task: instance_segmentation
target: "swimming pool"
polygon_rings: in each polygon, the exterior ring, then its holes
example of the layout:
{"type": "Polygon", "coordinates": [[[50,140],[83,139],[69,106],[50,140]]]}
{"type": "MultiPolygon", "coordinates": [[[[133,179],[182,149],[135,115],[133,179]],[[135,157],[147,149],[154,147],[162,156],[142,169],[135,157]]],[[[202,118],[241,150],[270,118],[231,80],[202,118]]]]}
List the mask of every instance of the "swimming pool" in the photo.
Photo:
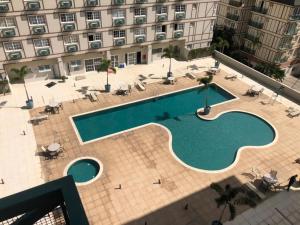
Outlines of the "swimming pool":
{"type": "Polygon", "coordinates": [[[211,84],[208,89],[201,87],[197,87],[174,93],[111,108],[81,115],[74,116],[72,119],[82,142],[85,143],[96,140],[130,129],[150,123],[156,123],[165,127],[171,132],[172,138],[172,148],[176,156],[181,162],[194,168],[206,170],[219,170],[228,167],[234,162],[238,149],[243,146],[248,145],[258,146],[267,144],[273,141],[275,134],[271,126],[262,119],[250,114],[234,112],[230,112],[223,115],[213,121],[207,121],[198,118],[195,112],[205,104],[205,97],[208,92],[210,106],[211,105],[222,103],[236,98],[231,94],[215,84],[211,84]]]}

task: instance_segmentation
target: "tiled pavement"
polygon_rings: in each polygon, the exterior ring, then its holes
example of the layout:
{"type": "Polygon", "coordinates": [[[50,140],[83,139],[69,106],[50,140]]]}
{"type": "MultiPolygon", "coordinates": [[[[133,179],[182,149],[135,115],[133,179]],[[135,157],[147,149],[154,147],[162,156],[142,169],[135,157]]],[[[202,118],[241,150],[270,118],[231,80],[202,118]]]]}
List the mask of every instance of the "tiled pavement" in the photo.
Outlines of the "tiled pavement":
{"type": "MultiPolygon", "coordinates": [[[[168,135],[166,131],[158,126],[152,125],[99,141],[84,145],[80,145],[69,120],[69,116],[84,112],[118,104],[196,85],[197,82],[184,78],[180,78],[177,84],[173,86],[158,84],[149,84],[145,92],[134,91],[131,95],[125,97],[108,94],[100,94],[98,102],[92,103],[88,100],[77,100],[73,102],[64,102],[64,110],[35,126],[34,130],[38,145],[47,145],[56,140],[61,141],[66,149],[64,155],[54,160],[45,160],[41,157],[43,174],[46,180],[52,180],[62,176],[65,166],[72,160],[81,156],[92,156],[101,160],[104,166],[104,171],[100,179],[89,185],[78,187],[88,217],[91,224],[117,224],[136,225],[140,224],[173,225],[185,225],[208,224],[219,215],[220,211],[216,206],[214,199],[217,195],[208,187],[213,182],[229,183],[233,185],[239,185],[249,180],[249,173],[254,166],[263,172],[269,172],[271,168],[277,170],[279,179],[284,185],[288,177],[295,173],[299,173],[300,166],[292,162],[299,157],[300,137],[299,133],[300,123],[300,118],[289,119],[286,115],[286,107],[279,103],[271,105],[262,105],[260,101],[267,101],[268,97],[263,95],[258,98],[253,98],[243,95],[249,87],[239,80],[229,81],[224,79],[224,71],[215,76],[214,81],[232,92],[240,98],[239,100],[213,107],[210,118],[222,111],[230,109],[240,109],[247,110],[262,116],[272,123],[277,128],[279,135],[278,143],[265,149],[255,150],[250,148],[243,151],[239,161],[235,167],[225,172],[214,174],[196,172],[185,167],[173,158],[169,151],[168,144],[168,135]],[[186,204],[190,205],[187,211],[183,209],[186,204]],[[161,184],[153,184],[160,178],[161,184]],[[121,191],[115,188],[122,184],[121,191]]],[[[43,111],[43,108],[38,108],[31,111],[31,115],[36,115],[43,111]]],[[[238,214],[244,211],[247,207],[239,207],[238,214]]]]}

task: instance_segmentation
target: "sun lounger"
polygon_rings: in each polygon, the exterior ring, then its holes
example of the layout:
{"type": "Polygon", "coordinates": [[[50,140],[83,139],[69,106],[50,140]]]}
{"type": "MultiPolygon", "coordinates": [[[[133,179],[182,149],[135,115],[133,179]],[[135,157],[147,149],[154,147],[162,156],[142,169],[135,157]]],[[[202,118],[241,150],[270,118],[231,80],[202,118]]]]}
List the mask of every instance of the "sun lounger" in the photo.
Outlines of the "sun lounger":
{"type": "Polygon", "coordinates": [[[136,82],[136,86],[139,90],[144,91],[145,90],[145,86],[140,82],[136,82]]]}
{"type": "Polygon", "coordinates": [[[92,92],[90,95],[91,100],[93,101],[97,101],[98,100],[97,96],[95,92],[92,92]]]}
{"type": "Polygon", "coordinates": [[[196,76],[194,74],[190,73],[186,73],[186,77],[190,78],[191,79],[196,79],[196,76]]]}
{"type": "Polygon", "coordinates": [[[295,111],[296,109],[294,107],[290,107],[285,111],[289,113],[295,111]]]}
{"type": "Polygon", "coordinates": [[[237,75],[235,74],[229,74],[231,75],[227,75],[226,74],[225,79],[230,80],[228,79],[233,80],[237,79],[237,75]]]}
{"type": "Polygon", "coordinates": [[[300,115],[300,110],[295,109],[295,110],[288,113],[288,117],[289,116],[292,118],[300,115]]]}
{"type": "Polygon", "coordinates": [[[39,121],[48,119],[48,115],[39,115],[41,116],[36,116],[31,118],[30,121],[31,122],[38,122],[39,121]]]}

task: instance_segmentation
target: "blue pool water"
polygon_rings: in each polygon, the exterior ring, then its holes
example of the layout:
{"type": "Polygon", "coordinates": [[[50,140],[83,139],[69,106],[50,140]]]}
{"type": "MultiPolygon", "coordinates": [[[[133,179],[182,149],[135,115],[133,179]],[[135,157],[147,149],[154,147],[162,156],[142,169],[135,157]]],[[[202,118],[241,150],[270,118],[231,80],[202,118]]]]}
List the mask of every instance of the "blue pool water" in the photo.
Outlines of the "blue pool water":
{"type": "Polygon", "coordinates": [[[67,175],[72,175],[75,182],[78,183],[86,182],[96,177],[100,170],[100,166],[95,160],[89,159],[82,159],[73,163],[69,168],[67,172],[67,175]]]}
{"type": "Polygon", "coordinates": [[[199,119],[195,114],[196,110],[204,106],[205,102],[205,97],[208,93],[210,105],[219,103],[235,98],[233,96],[213,83],[206,89],[199,87],[167,95],[157,98],[138,102],[105,110],[74,117],[73,119],[80,136],[83,142],[88,141],[128,129],[152,122],[158,123],[165,126],[171,131],[173,139],[172,146],[174,152],[180,160],[189,165],[196,168],[208,170],[217,170],[225,168],[232,164],[235,158],[237,150],[242,146],[249,145],[257,146],[264,145],[272,142],[275,136],[274,131],[271,126],[259,118],[250,114],[238,112],[231,112],[224,114],[217,119],[212,121],[207,121],[199,119]]]}

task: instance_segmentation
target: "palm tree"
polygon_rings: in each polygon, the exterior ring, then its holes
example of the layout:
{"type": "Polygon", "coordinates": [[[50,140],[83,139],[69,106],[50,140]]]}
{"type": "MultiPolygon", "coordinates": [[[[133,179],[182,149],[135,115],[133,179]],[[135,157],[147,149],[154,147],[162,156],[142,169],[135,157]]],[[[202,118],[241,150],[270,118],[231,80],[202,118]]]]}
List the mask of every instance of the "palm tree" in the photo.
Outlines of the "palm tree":
{"type": "Polygon", "coordinates": [[[11,69],[11,72],[15,74],[18,79],[23,81],[24,82],[24,86],[27,99],[27,101],[30,101],[31,99],[29,97],[25,82],[25,79],[24,79],[27,74],[28,74],[28,70],[27,66],[22,66],[20,69],[14,68],[11,69]]]}
{"type": "Polygon", "coordinates": [[[213,183],[209,186],[219,194],[219,197],[215,199],[218,208],[223,205],[224,207],[218,220],[213,222],[213,225],[215,224],[222,225],[222,219],[225,211],[227,207],[229,208],[230,216],[230,220],[234,220],[236,213],[236,206],[241,205],[248,205],[252,207],[256,206],[256,204],[253,199],[254,197],[250,192],[246,192],[240,187],[231,187],[228,183],[225,187],[225,189],[218,184],[217,183],[213,183]]]}
{"type": "Polygon", "coordinates": [[[102,63],[96,67],[96,69],[98,73],[101,72],[106,72],[107,77],[107,81],[105,87],[105,89],[108,93],[110,90],[110,84],[108,82],[108,74],[111,72],[116,73],[116,69],[115,68],[111,66],[111,60],[104,59],[100,62],[102,63]]]}
{"type": "Polygon", "coordinates": [[[230,46],[229,42],[221,37],[217,37],[217,42],[218,40],[217,45],[220,49],[223,54],[225,48],[229,48],[230,46]]]}
{"type": "Polygon", "coordinates": [[[198,80],[205,85],[206,91],[205,103],[204,114],[208,114],[210,110],[210,106],[208,104],[208,89],[209,83],[211,83],[213,79],[213,76],[212,75],[208,75],[210,76],[203,77],[198,80]]]}
{"type": "Polygon", "coordinates": [[[162,54],[161,58],[169,58],[170,62],[169,63],[169,71],[167,75],[168,77],[171,76],[172,76],[171,69],[171,59],[175,56],[176,52],[176,48],[172,45],[169,45],[167,49],[166,47],[163,51],[163,56],[162,54]]]}

